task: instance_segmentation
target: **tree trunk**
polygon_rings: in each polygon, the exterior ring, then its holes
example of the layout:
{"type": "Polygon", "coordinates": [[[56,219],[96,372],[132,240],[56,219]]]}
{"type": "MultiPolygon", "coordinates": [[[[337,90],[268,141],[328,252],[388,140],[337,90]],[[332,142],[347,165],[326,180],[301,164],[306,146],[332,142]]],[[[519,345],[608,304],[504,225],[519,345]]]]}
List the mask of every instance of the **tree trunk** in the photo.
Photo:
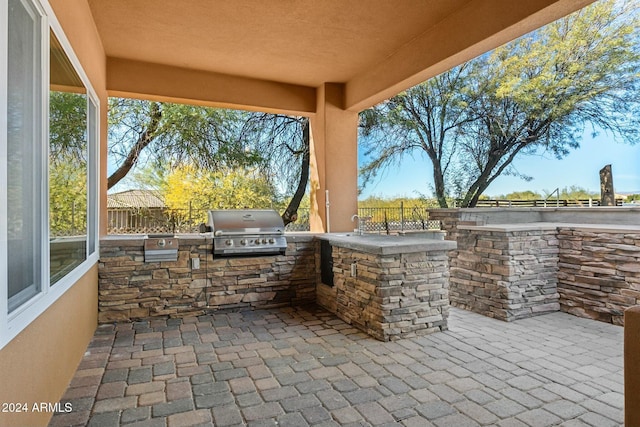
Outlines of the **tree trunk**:
{"type": "Polygon", "coordinates": [[[432,159],[432,161],[434,168],[433,173],[434,181],[435,193],[438,203],[441,208],[448,208],[446,197],[446,192],[443,174],[439,161],[432,159]]]}
{"type": "Polygon", "coordinates": [[[305,193],[309,177],[310,161],[310,137],[309,120],[304,118],[303,129],[303,136],[304,150],[302,156],[302,162],[300,175],[297,188],[289,204],[282,215],[282,218],[285,226],[288,224],[297,220],[298,216],[297,212],[300,204],[305,193]]]}
{"type": "Polygon", "coordinates": [[[157,131],[160,125],[160,121],[162,117],[162,113],[159,103],[153,102],[151,105],[152,110],[151,119],[147,128],[140,135],[138,139],[129,152],[123,163],[119,166],[117,170],[108,177],[107,189],[110,189],[126,176],[135,165],[139,158],[141,151],[155,139],[157,131]]]}

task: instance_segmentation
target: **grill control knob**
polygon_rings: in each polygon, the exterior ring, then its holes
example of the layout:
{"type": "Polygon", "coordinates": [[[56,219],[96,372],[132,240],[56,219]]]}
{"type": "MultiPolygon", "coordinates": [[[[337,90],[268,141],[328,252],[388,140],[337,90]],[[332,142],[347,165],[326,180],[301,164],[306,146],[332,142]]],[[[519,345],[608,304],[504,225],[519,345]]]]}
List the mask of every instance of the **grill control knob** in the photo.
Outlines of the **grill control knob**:
{"type": "Polygon", "coordinates": [[[269,243],[271,243],[271,244],[275,243],[275,239],[271,238],[269,239],[269,243]]]}
{"type": "Polygon", "coordinates": [[[233,244],[233,241],[229,239],[225,241],[225,245],[230,246],[234,245],[233,244]]]}
{"type": "Polygon", "coordinates": [[[262,239],[262,243],[265,244],[269,243],[268,242],[267,239],[262,239]]]}
{"type": "Polygon", "coordinates": [[[245,239],[241,239],[240,242],[241,245],[247,245],[247,240],[245,239]]]}
{"type": "Polygon", "coordinates": [[[261,244],[260,243],[260,240],[259,239],[255,239],[255,242],[253,242],[257,245],[261,244]]]}

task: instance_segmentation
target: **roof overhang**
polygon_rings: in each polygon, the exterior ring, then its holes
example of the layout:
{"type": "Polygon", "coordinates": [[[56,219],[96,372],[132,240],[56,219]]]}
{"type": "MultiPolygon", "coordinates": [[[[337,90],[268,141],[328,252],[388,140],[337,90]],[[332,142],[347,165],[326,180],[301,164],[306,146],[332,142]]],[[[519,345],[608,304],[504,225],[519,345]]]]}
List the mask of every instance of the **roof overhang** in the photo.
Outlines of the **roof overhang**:
{"type": "Polygon", "coordinates": [[[107,58],[107,90],[113,95],[307,115],[315,113],[317,89],[327,83],[338,83],[344,87],[343,109],[360,111],[448,69],[589,4],[592,0],[408,0],[401,1],[375,0],[346,1],[342,0],[272,0],[265,2],[250,0],[219,1],[211,0],[158,1],[154,0],[88,0],[107,58]]]}

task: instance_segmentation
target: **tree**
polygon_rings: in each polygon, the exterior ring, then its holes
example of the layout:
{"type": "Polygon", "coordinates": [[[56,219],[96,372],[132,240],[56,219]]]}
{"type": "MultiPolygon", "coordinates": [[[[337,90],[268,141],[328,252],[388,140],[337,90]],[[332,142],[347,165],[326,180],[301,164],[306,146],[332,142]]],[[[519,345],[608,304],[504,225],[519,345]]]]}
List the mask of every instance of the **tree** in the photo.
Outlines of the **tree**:
{"type": "Polygon", "coordinates": [[[207,221],[206,210],[211,209],[268,208],[273,205],[274,195],[274,189],[265,178],[254,170],[226,170],[208,171],[192,165],[176,167],[166,178],[166,187],[164,191],[165,202],[167,207],[175,211],[174,217],[181,222],[186,222],[190,214],[192,223],[203,223],[207,221]]]}
{"type": "Polygon", "coordinates": [[[251,141],[257,136],[244,126],[249,117],[249,113],[235,110],[218,109],[179,104],[163,103],[111,97],[109,107],[109,156],[118,165],[116,169],[108,178],[108,188],[111,188],[124,178],[141,159],[153,163],[161,169],[169,169],[188,164],[198,164],[202,169],[213,170],[222,167],[241,167],[258,165],[262,160],[261,154],[251,150],[251,141]]]}
{"type": "Polygon", "coordinates": [[[280,183],[284,188],[284,194],[293,194],[282,214],[284,226],[297,220],[299,208],[307,189],[310,169],[310,126],[309,119],[305,117],[296,117],[268,114],[254,114],[248,121],[248,126],[255,128],[262,137],[257,142],[256,150],[264,154],[266,163],[271,171],[276,171],[280,183]]]}
{"type": "Polygon", "coordinates": [[[85,234],[87,229],[87,115],[87,97],[83,94],[71,92],[62,92],[51,90],[49,100],[50,113],[49,118],[49,200],[50,214],[49,229],[52,237],[85,234]]]}
{"type": "Polygon", "coordinates": [[[285,224],[296,219],[298,207],[306,189],[309,173],[309,131],[307,118],[278,115],[126,99],[110,99],[110,134],[109,155],[118,166],[108,179],[108,188],[112,187],[125,177],[132,169],[142,161],[152,165],[156,173],[167,173],[177,168],[196,165],[204,171],[252,170],[260,172],[270,185],[280,188],[283,193],[288,194],[293,191],[294,196],[282,215],[285,224]]]}
{"type": "Polygon", "coordinates": [[[456,144],[459,128],[473,120],[468,110],[468,96],[466,87],[469,73],[469,66],[464,64],[412,88],[371,109],[363,111],[360,116],[360,125],[366,155],[374,158],[362,167],[360,173],[365,184],[377,175],[379,171],[391,165],[399,165],[403,157],[418,151],[426,153],[433,166],[434,192],[440,206],[447,207],[446,177],[457,150],[456,144]]]}
{"type": "Polygon", "coordinates": [[[560,158],[579,145],[580,138],[586,128],[602,129],[626,142],[634,143],[639,134],[640,117],[639,76],[640,61],[638,35],[634,32],[638,25],[638,4],[636,0],[622,3],[611,1],[599,2],[413,88],[368,111],[360,117],[366,153],[372,159],[361,170],[365,182],[382,169],[417,151],[426,153],[433,166],[434,192],[441,207],[447,207],[446,197],[452,193],[460,199],[460,206],[473,207],[486,189],[500,174],[514,174],[526,179],[511,164],[520,155],[548,153],[560,158]]]}
{"type": "Polygon", "coordinates": [[[87,96],[79,93],[56,91],[52,90],[49,94],[49,162],[55,165],[71,161],[84,164],[87,160],[87,96]]]}
{"type": "Polygon", "coordinates": [[[49,229],[52,237],[82,234],[86,234],[87,226],[87,181],[86,168],[82,168],[70,161],[62,162],[50,167],[49,178],[49,193],[50,215],[49,229]]]}

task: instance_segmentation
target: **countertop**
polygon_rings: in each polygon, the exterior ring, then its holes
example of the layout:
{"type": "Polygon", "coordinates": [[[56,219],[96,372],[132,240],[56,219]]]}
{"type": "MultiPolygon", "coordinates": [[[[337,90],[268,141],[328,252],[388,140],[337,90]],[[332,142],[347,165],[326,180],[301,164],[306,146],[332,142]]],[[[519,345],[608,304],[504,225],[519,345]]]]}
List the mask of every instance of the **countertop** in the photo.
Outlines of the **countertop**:
{"type": "MultiPolygon", "coordinates": [[[[438,239],[428,235],[410,234],[394,236],[371,234],[359,235],[352,233],[318,233],[301,232],[297,233],[285,233],[288,242],[307,242],[314,239],[327,240],[334,246],[355,250],[367,253],[385,255],[389,254],[451,250],[456,248],[456,242],[438,239]]],[[[101,238],[102,244],[113,245],[123,244],[130,245],[143,245],[146,235],[109,235],[101,238]]],[[[185,241],[206,241],[211,239],[211,233],[201,234],[195,233],[191,234],[176,234],[175,238],[185,241]]]]}
{"type": "Polygon", "coordinates": [[[391,254],[420,252],[447,251],[456,249],[457,245],[454,241],[431,239],[424,236],[414,236],[410,235],[398,236],[377,235],[371,234],[359,235],[352,233],[328,233],[326,234],[317,234],[316,238],[329,241],[332,246],[345,248],[373,254],[387,255],[391,254]]]}
{"type": "Polygon", "coordinates": [[[640,233],[640,225],[620,224],[604,224],[582,223],[543,222],[533,222],[529,223],[497,224],[475,225],[458,225],[458,229],[465,230],[511,232],[526,231],[563,229],[586,230],[593,232],[610,233],[640,233]]]}

